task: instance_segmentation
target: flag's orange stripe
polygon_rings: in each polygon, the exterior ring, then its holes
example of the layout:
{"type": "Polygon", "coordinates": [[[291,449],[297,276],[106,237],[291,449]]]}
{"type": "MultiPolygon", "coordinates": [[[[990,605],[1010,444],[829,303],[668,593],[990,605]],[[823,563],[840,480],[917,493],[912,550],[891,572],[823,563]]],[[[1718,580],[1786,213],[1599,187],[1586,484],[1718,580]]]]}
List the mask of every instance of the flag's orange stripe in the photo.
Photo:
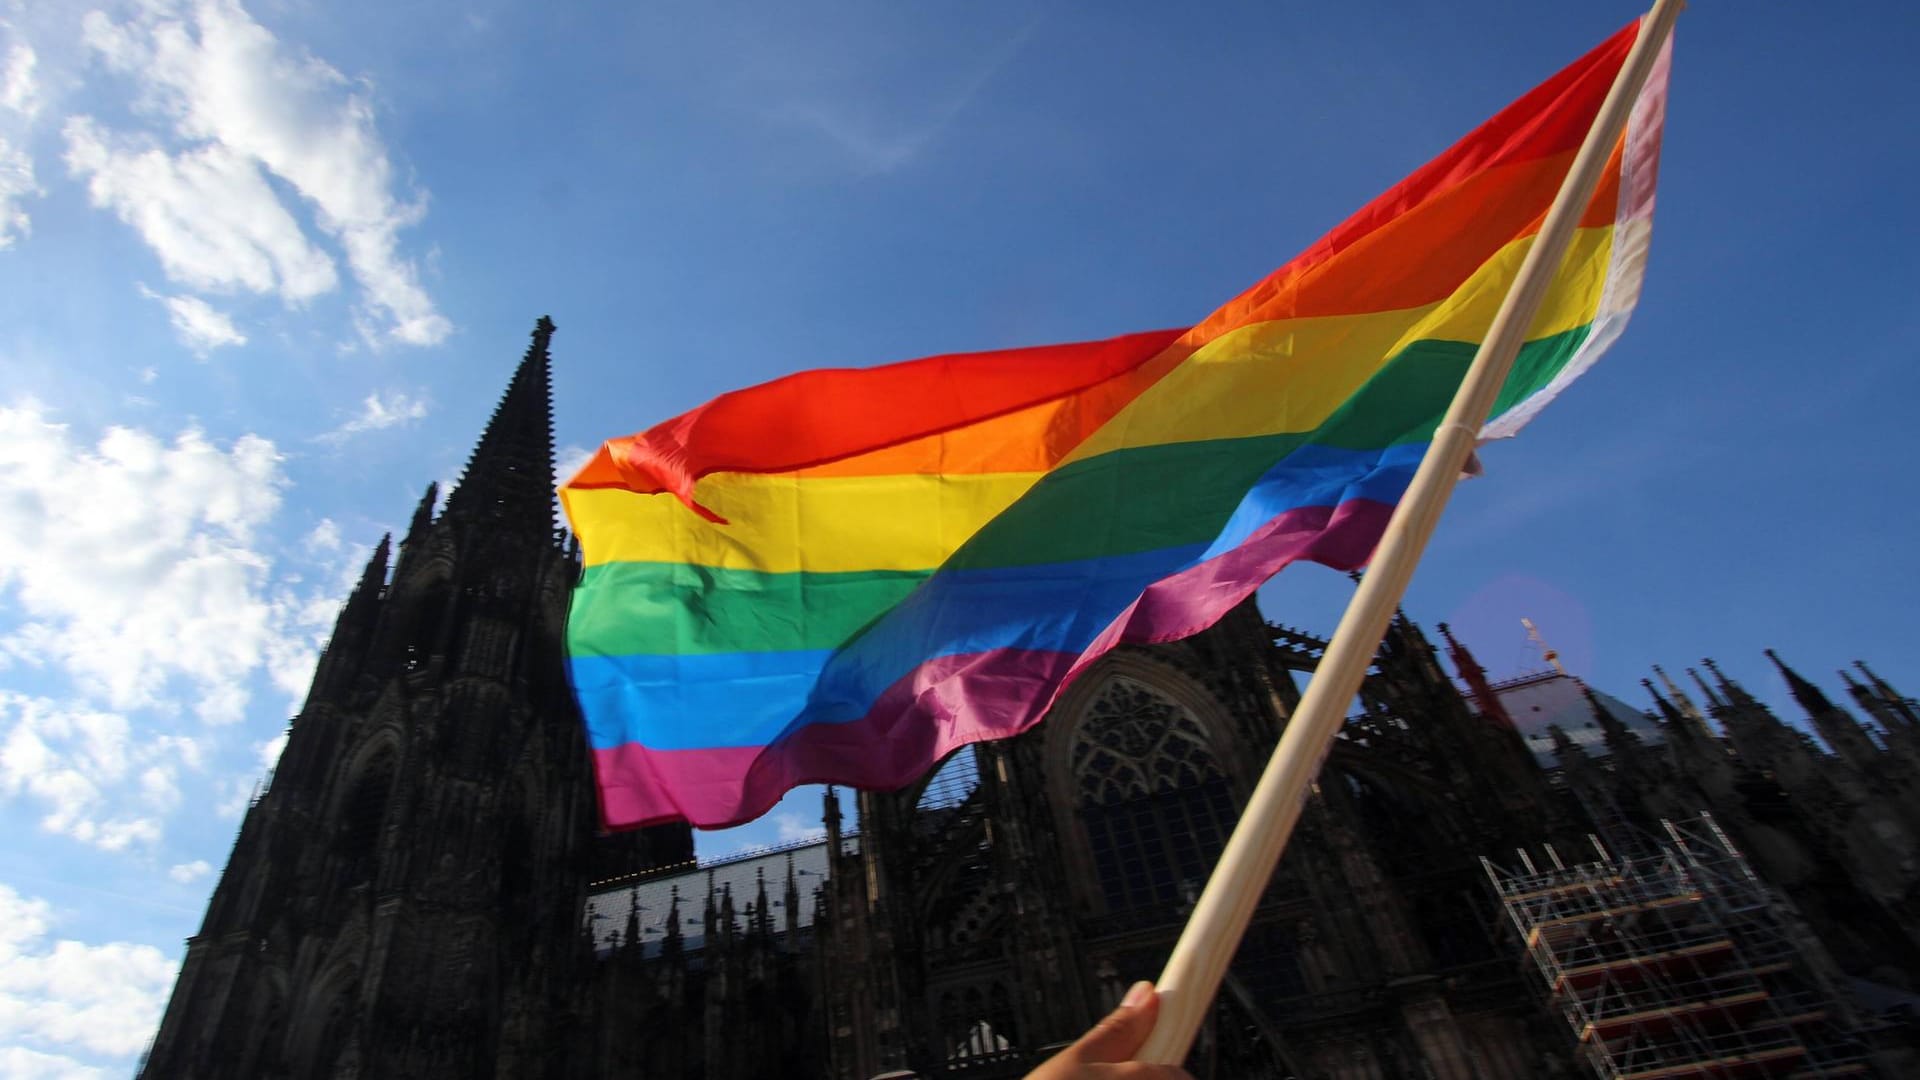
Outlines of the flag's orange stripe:
{"type": "MultiPolygon", "coordinates": [[[[876,475],[889,472],[958,474],[1045,471],[1202,346],[1237,328],[1210,320],[1143,365],[1076,394],[965,426],[795,471],[804,476],[876,475]]],[[[1410,310],[1427,306],[1449,295],[1496,251],[1520,237],[1536,234],[1544,213],[1535,213],[1519,225],[1479,211],[1490,204],[1540,205],[1523,197],[1529,186],[1546,185],[1555,190],[1573,153],[1484,173],[1455,189],[1458,195],[1431,203],[1391,223],[1383,232],[1399,230],[1376,245],[1372,239],[1346,251],[1325,267],[1337,290],[1352,281],[1378,282],[1399,271],[1414,277],[1393,300],[1373,307],[1373,311],[1410,310]],[[1432,274],[1426,260],[1406,266],[1403,244],[1431,252],[1451,251],[1451,236],[1477,260],[1457,277],[1455,266],[1432,274]],[[1419,303],[1403,303],[1417,295],[1419,303]]],[[[1603,229],[1613,224],[1619,181],[1619,147],[1582,221],[1582,228],[1603,229]]],[[[1277,313],[1305,306],[1297,302],[1300,280],[1276,295],[1254,313],[1274,313],[1272,319],[1313,317],[1306,313],[1286,317],[1277,313]]],[[[1313,285],[1317,297],[1327,282],[1317,280],[1313,285]]]]}

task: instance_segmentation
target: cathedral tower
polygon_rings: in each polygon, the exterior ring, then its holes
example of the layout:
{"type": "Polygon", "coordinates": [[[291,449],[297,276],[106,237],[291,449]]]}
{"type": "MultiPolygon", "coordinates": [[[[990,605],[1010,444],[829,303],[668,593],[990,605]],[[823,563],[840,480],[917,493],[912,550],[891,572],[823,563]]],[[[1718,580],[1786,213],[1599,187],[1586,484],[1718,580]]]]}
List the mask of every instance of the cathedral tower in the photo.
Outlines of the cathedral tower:
{"type": "Polygon", "coordinates": [[[588,952],[579,921],[590,878],[691,857],[690,835],[681,827],[600,838],[584,735],[564,672],[562,645],[569,590],[579,571],[577,550],[555,526],[549,342],[555,326],[544,317],[456,487],[436,516],[437,489],[430,485],[397,551],[383,538],[342,611],[269,787],[249,810],[198,934],[193,937],[143,1077],[571,1076],[567,1034],[585,1021],[588,952]]]}

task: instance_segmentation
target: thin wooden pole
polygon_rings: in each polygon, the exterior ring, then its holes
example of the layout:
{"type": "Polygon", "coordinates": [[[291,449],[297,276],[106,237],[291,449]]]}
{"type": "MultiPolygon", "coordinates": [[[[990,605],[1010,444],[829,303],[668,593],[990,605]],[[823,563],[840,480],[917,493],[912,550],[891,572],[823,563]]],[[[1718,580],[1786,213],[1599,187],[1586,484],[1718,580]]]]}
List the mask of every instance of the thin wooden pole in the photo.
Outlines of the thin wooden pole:
{"type": "Polygon", "coordinates": [[[1606,162],[1685,0],[1657,0],[1621,69],[1405,495],[1394,512],[1368,569],[1247,805],[1158,982],[1161,1004],[1157,1026],[1137,1057],[1146,1063],[1182,1063],[1300,814],[1306,796],[1338,730],[1513,363],[1525,333],[1548,290],[1606,162]]]}

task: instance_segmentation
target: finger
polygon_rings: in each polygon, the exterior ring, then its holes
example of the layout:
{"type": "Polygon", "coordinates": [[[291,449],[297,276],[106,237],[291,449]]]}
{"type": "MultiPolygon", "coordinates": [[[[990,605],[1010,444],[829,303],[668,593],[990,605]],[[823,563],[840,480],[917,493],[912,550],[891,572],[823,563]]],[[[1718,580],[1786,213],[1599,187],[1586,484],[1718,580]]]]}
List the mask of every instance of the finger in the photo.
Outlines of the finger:
{"type": "Polygon", "coordinates": [[[1135,984],[1128,992],[1120,1006],[1101,1021],[1070,1048],[1076,1060],[1088,1063],[1117,1063],[1129,1061],[1152,1032],[1159,1010],[1159,1001],[1152,984],[1144,981],[1135,984]]]}
{"type": "Polygon", "coordinates": [[[1178,1066],[1133,1061],[1090,1065],[1085,1067],[1085,1075],[1100,1080],[1193,1080],[1192,1074],[1178,1066]]]}

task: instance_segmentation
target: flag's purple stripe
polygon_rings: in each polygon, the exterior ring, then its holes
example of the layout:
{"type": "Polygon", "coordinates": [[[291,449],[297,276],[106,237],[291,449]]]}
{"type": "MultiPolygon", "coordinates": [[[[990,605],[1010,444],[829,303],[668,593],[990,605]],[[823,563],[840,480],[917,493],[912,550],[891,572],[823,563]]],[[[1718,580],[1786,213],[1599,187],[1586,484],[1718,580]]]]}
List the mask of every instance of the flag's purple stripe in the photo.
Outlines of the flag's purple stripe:
{"type": "Polygon", "coordinates": [[[969,743],[1016,734],[1036,722],[1075,675],[1118,644],[1175,640],[1212,624],[1287,564],[1304,558],[1344,570],[1365,562],[1392,512],[1391,504],[1352,499],[1336,507],[1303,507],[1275,517],[1238,548],[1153,584],[1079,654],[1005,648],[929,659],[883,692],[865,716],[846,723],[804,725],[767,747],[662,750],[631,743],[594,750],[606,820],[639,825],[682,819],[703,827],[721,827],[747,821],[769,810],[790,787],[806,783],[843,783],[863,788],[894,789],[911,782],[947,753],[969,743]]]}

